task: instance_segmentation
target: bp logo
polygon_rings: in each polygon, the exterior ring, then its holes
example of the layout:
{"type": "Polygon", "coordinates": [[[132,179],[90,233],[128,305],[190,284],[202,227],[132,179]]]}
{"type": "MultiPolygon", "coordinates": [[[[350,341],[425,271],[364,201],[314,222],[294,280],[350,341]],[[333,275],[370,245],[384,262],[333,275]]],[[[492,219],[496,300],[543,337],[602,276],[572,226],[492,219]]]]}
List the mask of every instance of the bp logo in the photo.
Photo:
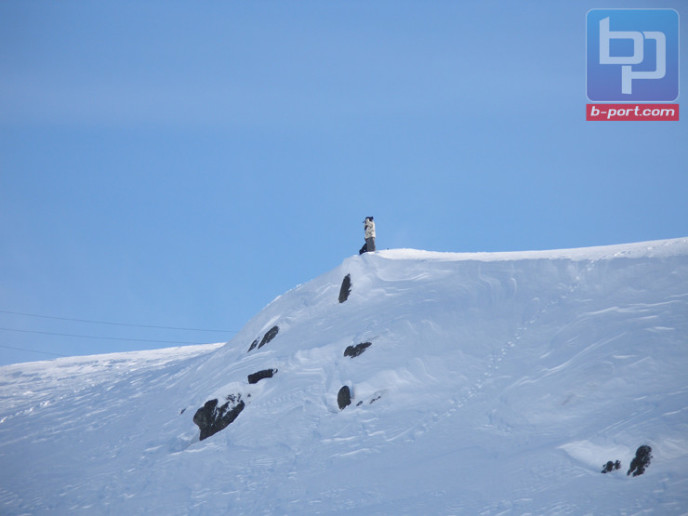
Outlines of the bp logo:
{"type": "Polygon", "coordinates": [[[674,9],[594,9],[587,13],[587,97],[594,102],[612,102],[675,101],[679,93],[679,15],[674,9]]]}

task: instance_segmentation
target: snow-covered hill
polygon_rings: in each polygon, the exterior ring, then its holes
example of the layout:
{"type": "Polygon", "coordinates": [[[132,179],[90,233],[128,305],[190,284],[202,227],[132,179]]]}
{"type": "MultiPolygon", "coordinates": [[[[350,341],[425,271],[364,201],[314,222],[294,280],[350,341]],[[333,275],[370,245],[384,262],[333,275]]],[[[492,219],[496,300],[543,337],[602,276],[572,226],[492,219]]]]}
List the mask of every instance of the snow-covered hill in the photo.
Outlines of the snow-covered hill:
{"type": "Polygon", "coordinates": [[[225,345],[62,359],[0,367],[0,513],[5,514],[562,514],[688,514],[688,238],[599,248],[526,253],[462,254],[393,250],[348,258],[339,267],[276,298],[225,345]],[[197,410],[213,399],[245,406],[231,425],[202,441],[193,420],[197,410]],[[642,476],[625,474],[639,445],[652,446],[652,461],[642,476]],[[340,411],[337,395],[345,385],[351,390],[352,402],[340,411]],[[275,369],[274,376],[249,385],[248,374],[275,369]],[[352,282],[348,298],[340,303],[341,285],[347,274],[352,282]],[[344,356],[347,347],[370,343],[357,357],[344,356]],[[601,475],[603,463],[619,460],[622,468],[601,475]]]}

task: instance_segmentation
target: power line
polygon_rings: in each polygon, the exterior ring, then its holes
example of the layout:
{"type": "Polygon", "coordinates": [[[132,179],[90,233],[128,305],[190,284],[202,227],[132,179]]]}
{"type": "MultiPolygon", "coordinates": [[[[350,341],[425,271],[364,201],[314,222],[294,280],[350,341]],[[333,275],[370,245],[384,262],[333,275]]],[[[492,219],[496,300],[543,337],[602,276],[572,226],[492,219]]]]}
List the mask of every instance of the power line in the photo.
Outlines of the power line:
{"type": "Polygon", "coordinates": [[[114,337],[110,337],[86,335],[73,334],[32,330],[26,330],[0,327],[0,331],[5,331],[55,336],[79,338],[85,338],[95,340],[109,340],[135,342],[161,343],[172,344],[182,344],[191,345],[206,344],[206,342],[201,343],[197,342],[165,340],[149,339],[114,337]]]}
{"type": "Polygon", "coordinates": [[[0,348],[7,349],[22,351],[30,352],[34,353],[43,354],[61,357],[67,357],[67,355],[62,354],[53,352],[37,350],[33,349],[16,347],[4,345],[0,345],[0,348]]]}
{"type": "Polygon", "coordinates": [[[118,322],[84,319],[63,317],[47,315],[43,315],[30,313],[5,310],[0,310],[0,313],[47,319],[57,320],[106,325],[130,327],[162,329],[205,332],[226,333],[236,333],[232,330],[220,329],[205,329],[197,328],[179,327],[156,325],[150,325],[126,323],[118,322]]]}

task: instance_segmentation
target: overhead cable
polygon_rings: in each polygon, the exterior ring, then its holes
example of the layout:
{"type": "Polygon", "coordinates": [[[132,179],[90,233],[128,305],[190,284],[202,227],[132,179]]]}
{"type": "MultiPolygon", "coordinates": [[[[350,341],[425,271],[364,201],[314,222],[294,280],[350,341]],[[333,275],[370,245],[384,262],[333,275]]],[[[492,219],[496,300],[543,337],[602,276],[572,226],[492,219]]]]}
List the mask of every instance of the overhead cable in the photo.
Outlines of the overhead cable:
{"type": "Polygon", "coordinates": [[[4,345],[0,345],[0,348],[27,352],[43,354],[61,357],[67,357],[67,355],[62,354],[54,352],[38,350],[33,349],[16,347],[4,345]]]}
{"type": "Polygon", "coordinates": [[[207,342],[200,342],[180,341],[168,340],[146,339],[135,338],[115,337],[84,335],[32,330],[28,330],[9,328],[0,327],[0,331],[6,331],[24,333],[36,334],[67,337],[84,338],[95,340],[109,340],[135,342],[163,343],[172,344],[181,344],[190,345],[207,344],[207,342]]]}
{"type": "Polygon", "coordinates": [[[0,310],[0,313],[3,313],[31,317],[67,321],[95,324],[130,327],[161,329],[204,332],[227,333],[235,333],[235,331],[223,329],[208,329],[154,325],[138,324],[117,322],[96,320],[75,318],[62,317],[49,315],[44,315],[22,312],[6,310],[0,310]]]}

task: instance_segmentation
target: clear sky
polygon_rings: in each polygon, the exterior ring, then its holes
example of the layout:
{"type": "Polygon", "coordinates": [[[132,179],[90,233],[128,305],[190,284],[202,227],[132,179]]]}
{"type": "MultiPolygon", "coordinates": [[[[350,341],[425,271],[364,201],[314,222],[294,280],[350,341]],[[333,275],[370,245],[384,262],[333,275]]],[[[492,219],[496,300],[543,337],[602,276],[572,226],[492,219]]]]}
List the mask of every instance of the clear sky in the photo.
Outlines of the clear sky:
{"type": "Polygon", "coordinates": [[[441,251],[501,251],[588,246],[688,236],[688,152],[686,122],[586,122],[586,13],[590,8],[672,7],[682,16],[680,65],[685,84],[688,6],[685,2],[407,1],[120,1],[116,2],[4,0],[0,8],[0,364],[68,355],[166,347],[175,342],[223,342],[277,295],[336,266],[362,246],[364,216],[375,216],[378,249],[409,247],[441,251]],[[218,329],[222,332],[200,332],[147,326],[218,329]]]}

